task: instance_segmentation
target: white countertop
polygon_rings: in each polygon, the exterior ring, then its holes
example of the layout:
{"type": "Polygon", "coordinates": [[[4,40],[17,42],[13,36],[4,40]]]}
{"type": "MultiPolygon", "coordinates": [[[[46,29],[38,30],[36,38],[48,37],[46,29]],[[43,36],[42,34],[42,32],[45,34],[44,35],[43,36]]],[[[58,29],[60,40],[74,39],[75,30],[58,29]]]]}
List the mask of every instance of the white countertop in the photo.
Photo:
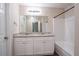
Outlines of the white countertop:
{"type": "Polygon", "coordinates": [[[54,37],[54,35],[53,34],[45,33],[31,33],[21,34],[17,33],[19,34],[14,34],[13,37],[54,37]]]}

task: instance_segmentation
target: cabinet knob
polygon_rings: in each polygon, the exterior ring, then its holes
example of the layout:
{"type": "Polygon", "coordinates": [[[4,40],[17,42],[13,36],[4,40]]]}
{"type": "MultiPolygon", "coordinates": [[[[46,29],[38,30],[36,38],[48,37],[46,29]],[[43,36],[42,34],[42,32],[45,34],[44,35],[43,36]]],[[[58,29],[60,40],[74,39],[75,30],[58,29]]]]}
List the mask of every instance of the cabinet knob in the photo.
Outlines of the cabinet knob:
{"type": "Polygon", "coordinates": [[[8,37],[4,37],[4,39],[8,39],[8,37]]]}

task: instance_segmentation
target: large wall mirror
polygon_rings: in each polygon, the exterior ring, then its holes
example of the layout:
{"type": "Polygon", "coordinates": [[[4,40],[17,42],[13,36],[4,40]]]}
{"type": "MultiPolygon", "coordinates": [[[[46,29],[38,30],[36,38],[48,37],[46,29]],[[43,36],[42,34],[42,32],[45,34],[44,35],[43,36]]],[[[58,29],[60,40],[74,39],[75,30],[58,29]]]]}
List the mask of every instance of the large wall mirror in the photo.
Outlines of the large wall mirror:
{"type": "Polygon", "coordinates": [[[20,16],[20,33],[24,33],[35,32],[49,32],[47,31],[48,27],[48,23],[49,17],[47,16],[33,16],[23,15],[25,16],[20,16]]]}

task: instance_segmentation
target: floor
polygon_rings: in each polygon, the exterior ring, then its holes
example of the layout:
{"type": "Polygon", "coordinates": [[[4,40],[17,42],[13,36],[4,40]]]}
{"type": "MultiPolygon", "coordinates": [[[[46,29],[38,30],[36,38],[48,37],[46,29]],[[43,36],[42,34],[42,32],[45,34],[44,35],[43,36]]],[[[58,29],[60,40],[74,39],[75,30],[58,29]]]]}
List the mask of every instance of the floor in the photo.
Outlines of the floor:
{"type": "MultiPolygon", "coordinates": [[[[37,55],[38,56],[59,56],[55,51],[54,54],[50,55],[37,55]]],[[[30,56],[32,55],[27,55],[30,56]]],[[[22,55],[21,54],[21,56],[22,56],[22,55]]],[[[23,56],[24,56],[24,55],[23,54],[23,56]]],[[[26,55],[25,54],[25,56],[26,56],[26,55]]],[[[33,56],[34,56],[34,55],[33,54],[33,56]]],[[[36,55],[35,55],[35,56],[36,56],[36,55]]]]}
{"type": "Polygon", "coordinates": [[[55,52],[54,51],[54,55],[44,55],[47,56],[60,56],[55,52]]]}
{"type": "Polygon", "coordinates": [[[55,51],[53,56],[59,56],[55,51]]]}

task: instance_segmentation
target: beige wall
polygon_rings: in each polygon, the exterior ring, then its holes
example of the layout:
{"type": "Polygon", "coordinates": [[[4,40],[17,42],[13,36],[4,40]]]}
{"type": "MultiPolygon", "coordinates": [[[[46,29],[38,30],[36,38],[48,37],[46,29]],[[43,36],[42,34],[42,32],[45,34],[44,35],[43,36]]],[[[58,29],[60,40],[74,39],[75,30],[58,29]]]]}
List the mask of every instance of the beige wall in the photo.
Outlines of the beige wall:
{"type": "Polygon", "coordinates": [[[74,50],[75,56],[79,56],[79,4],[75,4],[75,19],[76,17],[75,22],[75,46],[74,50]]]}
{"type": "Polygon", "coordinates": [[[65,21],[64,14],[61,15],[54,19],[54,29],[55,41],[60,41],[60,42],[64,41],[65,31],[65,21]]]}
{"type": "Polygon", "coordinates": [[[20,10],[19,8],[20,12],[20,15],[34,15],[47,16],[52,16],[52,17],[63,11],[63,8],[56,8],[44,7],[33,7],[36,9],[38,9],[42,12],[33,14],[32,13],[28,13],[28,9],[31,8],[34,8],[32,7],[21,6],[20,4],[20,10]]]}

